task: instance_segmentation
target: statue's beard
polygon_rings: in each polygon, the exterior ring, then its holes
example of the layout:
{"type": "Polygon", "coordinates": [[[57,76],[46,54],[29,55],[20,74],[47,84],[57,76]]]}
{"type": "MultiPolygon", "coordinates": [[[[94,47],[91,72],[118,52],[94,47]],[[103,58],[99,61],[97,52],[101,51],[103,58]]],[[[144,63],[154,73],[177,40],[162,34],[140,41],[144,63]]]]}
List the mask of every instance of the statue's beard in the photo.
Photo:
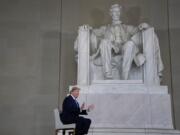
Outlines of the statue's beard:
{"type": "Polygon", "coordinates": [[[120,24],[121,23],[120,18],[114,18],[113,20],[112,18],[112,23],[115,24],[120,24]]]}
{"type": "Polygon", "coordinates": [[[120,16],[112,16],[112,20],[115,21],[120,21],[120,16]]]}

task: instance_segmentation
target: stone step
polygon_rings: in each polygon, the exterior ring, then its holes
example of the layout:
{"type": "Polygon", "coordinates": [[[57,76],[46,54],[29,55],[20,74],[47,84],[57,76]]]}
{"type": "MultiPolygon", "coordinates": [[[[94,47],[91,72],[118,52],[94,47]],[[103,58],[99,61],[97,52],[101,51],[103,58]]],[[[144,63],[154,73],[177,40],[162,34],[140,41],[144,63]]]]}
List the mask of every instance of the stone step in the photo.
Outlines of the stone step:
{"type": "Polygon", "coordinates": [[[180,135],[180,131],[179,130],[167,129],[125,129],[109,128],[104,129],[102,128],[91,128],[88,135],[180,135]]]}

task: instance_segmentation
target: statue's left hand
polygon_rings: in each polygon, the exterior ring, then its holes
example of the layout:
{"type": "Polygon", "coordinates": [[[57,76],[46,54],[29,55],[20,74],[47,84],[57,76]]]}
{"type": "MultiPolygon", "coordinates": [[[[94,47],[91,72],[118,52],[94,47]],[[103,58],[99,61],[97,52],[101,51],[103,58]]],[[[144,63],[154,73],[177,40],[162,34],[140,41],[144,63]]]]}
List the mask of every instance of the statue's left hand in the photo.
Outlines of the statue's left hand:
{"type": "Polygon", "coordinates": [[[150,27],[149,24],[145,23],[142,23],[138,26],[139,30],[143,30],[149,28],[150,27]]]}
{"type": "Polygon", "coordinates": [[[87,30],[91,30],[93,28],[87,24],[84,24],[82,27],[87,30]]]}

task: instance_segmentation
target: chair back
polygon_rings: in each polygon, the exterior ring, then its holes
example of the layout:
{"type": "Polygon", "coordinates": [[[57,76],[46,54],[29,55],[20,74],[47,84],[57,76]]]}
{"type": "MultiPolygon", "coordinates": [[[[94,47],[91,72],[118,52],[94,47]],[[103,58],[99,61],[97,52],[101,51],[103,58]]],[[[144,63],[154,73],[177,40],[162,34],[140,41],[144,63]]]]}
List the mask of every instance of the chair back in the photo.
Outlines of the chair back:
{"type": "Polygon", "coordinates": [[[60,115],[58,108],[55,108],[54,110],[54,114],[55,124],[55,128],[58,129],[62,127],[62,121],[61,123],[60,118],[59,113],[60,115]]]}

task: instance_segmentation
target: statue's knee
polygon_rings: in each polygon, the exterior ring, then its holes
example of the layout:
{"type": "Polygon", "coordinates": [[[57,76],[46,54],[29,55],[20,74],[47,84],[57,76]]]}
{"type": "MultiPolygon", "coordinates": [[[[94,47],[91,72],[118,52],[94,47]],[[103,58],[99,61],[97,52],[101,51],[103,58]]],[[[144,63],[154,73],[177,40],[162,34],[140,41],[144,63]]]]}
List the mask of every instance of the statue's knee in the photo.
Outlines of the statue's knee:
{"type": "Polygon", "coordinates": [[[134,47],[135,45],[133,41],[128,41],[128,43],[127,41],[125,45],[129,47],[134,47]]]}
{"type": "Polygon", "coordinates": [[[124,50],[129,49],[131,48],[131,49],[136,47],[136,45],[131,41],[129,41],[125,43],[123,47],[123,49],[126,49],[124,50]]]}

